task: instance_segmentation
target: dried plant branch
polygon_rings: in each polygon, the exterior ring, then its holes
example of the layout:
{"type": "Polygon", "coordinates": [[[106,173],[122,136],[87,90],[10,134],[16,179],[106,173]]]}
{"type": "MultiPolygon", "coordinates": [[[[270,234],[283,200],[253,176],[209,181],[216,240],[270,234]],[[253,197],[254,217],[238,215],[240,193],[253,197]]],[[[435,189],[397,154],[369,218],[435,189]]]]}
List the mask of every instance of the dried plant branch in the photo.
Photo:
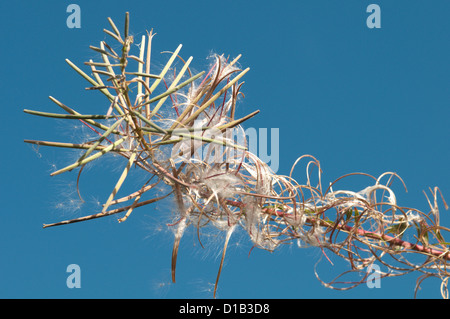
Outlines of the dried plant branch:
{"type": "Polygon", "coordinates": [[[91,68],[94,79],[68,60],[68,64],[97,90],[108,98],[108,107],[103,114],[81,114],[52,97],[49,98],[69,114],[63,114],[24,110],[28,114],[66,120],[77,120],[97,131],[99,138],[81,144],[30,140],[24,141],[37,145],[88,150],[75,162],[54,172],[52,176],[78,168],[113,152],[127,159],[126,165],[106,201],[101,212],[69,220],[44,225],[44,228],[74,223],[126,212],[119,222],[125,221],[136,208],[152,204],[170,196],[174,199],[176,215],[173,223],[167,226],[174,228],[175,237],[172,252],[172,279],[174,283],[180,242],[187,227],[196,227],[199,243],[203,231],[212,227],[226,234],[214,291],[215,296],[231,234],[238,228],[244,229],[255,247],[272,251],[286,244],[320,247],[327,260],[332,263],[325,250],[347,261],[350,268],[330,282],[323,281],[316,271],[316,276],[325,286],[340,290],[352,288],[367,281],[367,270],[376,262],[387,268],[382,277],[392,277],[414,272],[420,272],[416,290],[425,278],[436,277],[442,279],[441,292],[443,297],[448,299],[449,262],[450,258],[449,241],[445,239],[450,229],[439,224],[438,192],[446,210],[448,206],[438,188],[430,189],[430,198],[425,194],[430,208],[430,212],[400,206],[391,185],[396,178],[406,187],[398,174],[388,172],[376,177],[363,173],[347,174],[333,182],[323,192],[321,165],[312,155],[303,155],[295,162],[288,176],[277,175],[257,156],[248,151],[241,124],[260,112],[256,111],[235,120],[236,103],[243,83],[239,81],[250,69],[241,70],[237,65],[240,55],[230,62],[222,56],[216,56],[214,65],[208,71],[192,75],[189,68],[192,58],[181,60],[183,65],[178,74],[174,65],[183,45],[176,47],[159,74],[151,74],[151,43],[154,36],[153,30],[142,38],[138,56],[131,55],[133,39],[129,34],[129,16],[127,12],[124,31],[122,35],[112,20],[108,18],[113,31],[103,30],[123,47],[117,52],[104,42],[90,48],[101,55],[100,62],[90,61],[85,64],[91,68]],[[115,200],[132,168],[139,169],[150,178],[138,191],[115,200]],[[352,176],[361,176],[370,179],[370,185],[361,191],[333,190],[339,181],[352,176]],[[292,177],[294,168],[306,159],[306,184],[301,184],[292,177]],[[161,182],[170,187],[166,194],[159,196],[150,193],[161,182]],[[365,273],[359,280],[340,280],[351,273],[365,273]],[[138,63],[137,70],[130,70],[129,59],[138,63]],[[135,97],[129,87],[136,83],[138,87],[135,97]],[[316,184],[312,183],[314,168],[318,171],[316,184]],[[133,203],[119,207],[123,203],[129,201],[133,203]],[[143,200],[144,195],[149,195],[150,199],[143,200]],[[381,180],[386,178],[387,182],[382,185],[381,180]],[[232,137],[240,137],[236,143],[232,137]],[[155,183],[147,185],[155,177],[155,183]]]}

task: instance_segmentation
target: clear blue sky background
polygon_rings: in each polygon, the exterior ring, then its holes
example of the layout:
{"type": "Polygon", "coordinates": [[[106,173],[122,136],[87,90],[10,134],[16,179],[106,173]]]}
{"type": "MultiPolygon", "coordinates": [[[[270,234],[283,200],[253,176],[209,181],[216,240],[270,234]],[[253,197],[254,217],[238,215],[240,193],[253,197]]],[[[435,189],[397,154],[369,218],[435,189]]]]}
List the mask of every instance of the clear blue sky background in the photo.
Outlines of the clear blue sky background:
{"type": "MultiPolygon", "coordinates": [[[[386,171],[397,172],[408,185],[408,194],[397,184],[399,205],[428,210],[423,191],[438,185],[450,202],[450,41],[450,2],[442,0],[431,1],[323,1],[73,1],[81,7],[81,29],[68,29],[66,23],[68,1],[2,1],[0,5],[2,124],[0,128],[3,145],[0,158],[0,298],[210,298],[220,259],[221,240],[213,241],[204,251],[196,242],[194,233],[187,234],[180,250],[176,284],[170,284],[170,259],[173,237],[164,226],[167,207],[138,209],[125,223],[118,224],[115,217],[42,230],[42,224],[96,212],[95,201],[105,201],[122,167],[117,160],[107,161],[101,181],[94,173],[96,166],[82,177],[81,186],[87,202],[80,211],[57,210],[57,204],[77,197],[73,192],[76,172],[50,178],[53,163],[60,166],[74,160],[73,153],[63,149],[33,149],[24,139],[63,140],[73,138],[73,127],[67,127],[64,122],[30,116],[21,112],[25,108],[59,112],[48,98],[50,94],[76,109],[102,112],[106,106],[98,93],[84,91],[87,84],[63,60],[69,58],[79,65],[96,55],[87,47],[107,38],[102,28],[109,28],[106,17],[111,17],[121,28],[126,10],[131,14],[131,31],[137,38],[152,28],[155,32],[153,60],[162,63],[168,58],[158,53],[183,44],[182,57],[194,56],[194,65],[199,71],[206,65],[205,58],[212,52],[235,56],[242,52],[241,65],[252,69],[245,77],[244,93],[246,97],[239,106],[241,116],[259,108],[262,112],[247,124],[253,127],[280,128],[280,174],[287,174],[298,155],[311,154],[320,160],[325,184],[346,173],[364,172],[377,176],[386,171]],[[368,29],[366,8],[371,2],[381,6],[382,29],[368,29]],[[73,262],[81,267],[81,289],[66,288],[66,267],[73,262]]],[[[382,280],[380,289],[370,289],[364,285],[349,291],[341,292],[324,288],[314,276],[314,265],[322,253],[317,249],[284,248],[274,253],[254,249],[248,258],[249,244],[243,233],[239,244],[234,243],[228,253],[218,289],[218,298],[412,298],[417,275],[382,280]]],[[[439,281],[431,279],[418,294],[419,298],[439,298],[439,281]]],[[[357,191],[365,186],[366,180],[357,179],[344,186],[357,191]]],[[[449,211],[442,210],[442,224],[450,226],[449,211]]],[[[335,257],[334,275],[346,269],[335,257]]],[[[297,170],[295,178],[304,179],[304,170],[297,170]]]]}

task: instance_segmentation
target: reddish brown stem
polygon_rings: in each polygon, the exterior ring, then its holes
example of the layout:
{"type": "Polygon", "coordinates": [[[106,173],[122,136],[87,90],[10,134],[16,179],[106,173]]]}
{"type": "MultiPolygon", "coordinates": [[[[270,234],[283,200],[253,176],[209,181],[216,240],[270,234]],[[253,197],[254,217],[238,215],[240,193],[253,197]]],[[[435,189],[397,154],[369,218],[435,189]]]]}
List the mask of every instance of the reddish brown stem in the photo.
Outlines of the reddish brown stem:
{"type": "MultiPolygon", "coordinates": [[[[368,231],[361,229],[353,229],[355,228],[346,224],[342,224],[337,226],[337,228],[348,232],[353,232],[360,236],[377,239],[383,240],[395,246],[399,246],[408,249],[426,253],[438,257],[443,257],[448,260],[450,260],[450,251],[446,251],[435,249],[429,248],[419,244],[413,244],[407,241],[402,240],[399,238],[375,232],[368,231]]],[[[272,208],[266,208],[261,211],[266,214],[274,215],[278,217],[283,217],[287,216],[292,217],[292,215],[276,209],[272,208]]],[[[232,206],[242,208],[246,205],[241,202],[228,200],[227,203],[232,206]]],[[[322,226],[329,227],[330,225],[324,221],[316,220],[315,218],[307,217],[307,222],[314,223],[318,221],[321,222],[322,226]]]]}

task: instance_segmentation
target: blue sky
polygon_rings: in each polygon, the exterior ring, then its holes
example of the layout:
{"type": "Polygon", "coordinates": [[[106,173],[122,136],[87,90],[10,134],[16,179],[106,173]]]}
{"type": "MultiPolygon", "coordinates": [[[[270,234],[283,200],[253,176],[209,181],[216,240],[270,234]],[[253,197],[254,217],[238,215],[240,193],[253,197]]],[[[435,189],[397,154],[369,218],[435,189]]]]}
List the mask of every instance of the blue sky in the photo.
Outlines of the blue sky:
{"type": "MultiPolygon", "coordinates": [[[[182,42],[182,57],[194,56],[194,65],[199,71],[207,65],[206,57],[212,52],[233,56],[242,54],[241,65],[252,69],[245,75],[244,96],[238,110],[242,116],[260,108],[261,113],[246,124],[254,128],[280,128],[280,174],[288,174],[292,164],[300,155],[311,154],[321,161],[324,182],[328,183],[347,173],[363,172],[377,176],[386,171],[397,172],[407,184],[408,193],[403,192],[400,183],[396,188],[400,205],[427,210],[427,203],[422,191],[437,185],[450,202],[450,106],[450,41],[449,1],[439,0],[428,3],[421,1],[328,1],[320,0],[298,1],[80,1],[4,2],[0,4],[2,47],[0,54],[4,77],[1,87],[4,122],[0,129],[4,145],[0,159],[1,220],[0,225],[0,298],[210,298],[220,259],[221,241],[212,242],[205,250],[198,246],[193,233],[185,235],[178,260],[177,284],[170,284],[170,260],[173,236],[164,226],[166,206],[137,210],[125,223],[118,224],[114,217],[43,230],[43,224],[94,212],[97,202],[105,201],[122,166],[112,158],[101,168],[102,180],[88,174],[80,182],[87,201],[82,210],[56,209],[61,202],[70,207],[76,172],[50,178],[53,166],[73,160],[75,154],[63,149],[36,149],[24,143],[24,139],[61,140],[73,137],[73,128],[60,121],[30,116],[22,112],[23,108],[57,111],[47,96],[54,96],[74,108],[82,110],[104,110],[104,98],[83,89],[88,85],[63,61],[67,57],[79,65],[96,55],[88,48],[106,38],[102,30],[109,27],[107,16],[122,26],[125,11],[130,11],[132,35],[139,36],[153,28],[155,32],[153,60],[164,64],[165,57],[156,52],[175,49],[182,42]],[[72,2],[81,7],[81,29],[68,29],[66,8],[72,2]],[[368,29],[366,8],[373,2],[381,7],[381,29],[368,29]],[[68,289],[66,266],[77,263],[81,270],[81,289],[68,289]]],[[[288,247],[273,253],[254,249],[248,258],[250,245],[243,233],[228,251],[218,290],[218,298],[412,298],[417,275],[382,280],[380,289],[370,289],[364,285],[349,291],[336,291],[323,287],[314,275],[314,265],[321,255],[320,249],[288,247]]],[[[439,298],[439,280],[430,279],[419,293],[418,298],[439,298]]],[[[365,187],[364,180],[355,179],[344,186],[356,190],[365,187]]],[[[449,211],[442,210],[442,225],[450,225],[449,211]]],[[[335,259],[335,275],[347,268],[335,259]]],[[[302,181],[304,171],[298,170],[295,177],[302,181]]]]}

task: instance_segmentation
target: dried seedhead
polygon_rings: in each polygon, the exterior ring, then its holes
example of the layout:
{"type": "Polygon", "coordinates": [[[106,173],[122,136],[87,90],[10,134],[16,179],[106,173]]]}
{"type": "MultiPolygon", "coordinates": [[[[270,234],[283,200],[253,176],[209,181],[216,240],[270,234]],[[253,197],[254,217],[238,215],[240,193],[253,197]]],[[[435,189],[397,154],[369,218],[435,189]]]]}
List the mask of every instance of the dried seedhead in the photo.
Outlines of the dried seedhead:
{"type": "MultiPolygon", "coordinates": [[[[129,18],[127,13],[124,34],[120,33],[113,21],[108,19],[113,31],[104,31],[121,44],[122,50],[118,53],[104,41],[92,49],[100,54],[101,60],[85,62],[93,76],[88,75],[67,59],[68,64],[92,85],[88,90],[97,90],[106,96],[109,103],[102,114],[80,114],[53,97],[49,98],[68,114],[59,114],[27,110],[28,114],[71,120],[78,120],[95,133],[96,139],[79,144],[30,140],[24,141],[32,144],[84,150],[81,157],[74,163],[51,174],[55,175],[79,168],[79,174],[87,163],[101,158],[108,153],[120,154],[125,160],[126,164],[101,211],[96,214],[44,225],[48,227],[73,223],[123,213],[118,222],[124,222],[136,208],[151,204],[170,196],[175,199],[177,215],[173,223],[167,226],[173,228],[175,237],[172,255],[172,279],[174,283],[179,244],[187,227],[195,227],[202,245],[202,230],[212,227],[225,233],[225,240],[219,270],[214,289],[215,294],[230,237],[237,228],[244,229],[255,247],[272,251],[284,244],[296,243],[300,246],[319,246],[326,258],[325,249],[348,261],[351,269],[343,273],[356,272],[365,273],[376,262],[388,268],[383,277],[402,275],[413,271],[422,273],[418,283],[431,276],[442,278],[442,295],[447,298],[449,245],[443,236],[450,230],[440,225],[437,201],[439,189],[431,190],[430,212],[425,213],[418,210],[399,206],[394,192],[390,187],[393,180],[400,177],[393,173],[386,173],[377,178],[364,174],[372,183],[361,191],[333,190],[340,178],[323,191],[319,161],[310,155],[304,155],[296,161],[289,176],[276,175],[258,156],[249,152],[241,124],[259,112],[254,112],[239,119],[235,118],[236,103],[243,83],[239,81],[249,69],[241,70],[237,64],[239,57],[231,60],[222,56],[215,56],[215,63],[208,71],[192,75],[189,67],[192,57],[185,61],[179,57],[180,45],[172,54],[158,75],[150,73],[151,44],[154,34],[150,32],[142,38],[138,55],[132,55],[134,39],[128,34],[129,18]],[[149,176],[141,188],[124,197],[115,198],[132,168],[140,170],[149,176]],[[293,169],[302,160],[306,160],[306,183],[301,184],[292,178],[293,169]],[[166,185],[167,193],[152,197],[152,190],[162,183],[166,185]],[[318,183],[313,186],[311,172],[315,167],[318,171],[318,183]],[[173,66],[176,59],[182,60],[183,67],[178,71],[173,66]],[[130,60],[137,64],[137,70],[130,71],[130,60]],[[385,185],[380,182],[385,177],[389,178],[385,185]],[[424,257],[417,263],[417,255],[424,257]],[[407,258],[413,254],[414,262],[407,258]]],[[[340,282],[336,279],[323,285],[337,289],[349,289],[367,280],[366,275],[356,282],[340,282]]]]}

